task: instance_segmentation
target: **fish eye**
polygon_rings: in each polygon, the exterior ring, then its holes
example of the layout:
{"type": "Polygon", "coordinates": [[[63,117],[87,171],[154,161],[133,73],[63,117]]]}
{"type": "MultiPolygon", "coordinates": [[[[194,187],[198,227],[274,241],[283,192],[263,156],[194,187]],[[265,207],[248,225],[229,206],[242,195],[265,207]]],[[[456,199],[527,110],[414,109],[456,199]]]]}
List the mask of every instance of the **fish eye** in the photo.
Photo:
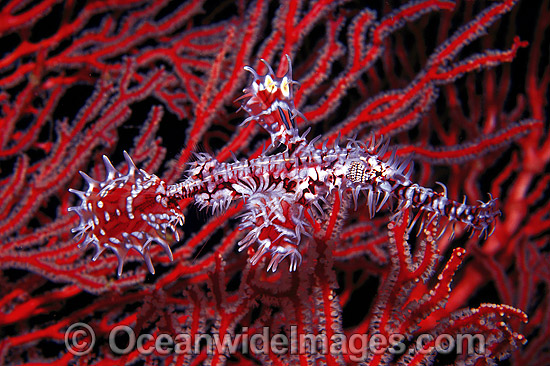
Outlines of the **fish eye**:
{"type": "Polygon", "coordinates": [[[285,98],[289,98],[290,96],[290,90],[288,81],[286,77],[282,80],[280,88],[282,93],[285,98]]]}
{"type": "Polygon", "coordinates": [[[266,90],[270,93],[273,93],[277,88],[276,84],[275,83],[272,78],[268,75],[266,75],[264,83],[265,85],[266,90]]]}

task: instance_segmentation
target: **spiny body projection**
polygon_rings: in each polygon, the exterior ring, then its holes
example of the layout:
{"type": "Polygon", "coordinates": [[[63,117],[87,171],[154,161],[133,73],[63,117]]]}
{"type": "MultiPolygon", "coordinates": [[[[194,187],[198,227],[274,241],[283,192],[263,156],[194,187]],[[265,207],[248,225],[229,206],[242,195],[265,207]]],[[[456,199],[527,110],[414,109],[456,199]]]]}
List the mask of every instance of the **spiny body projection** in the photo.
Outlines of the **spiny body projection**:
{"type": "Polygon", "coordinates": [[[498,210],[492,197],[488,202],[473,206],[449,200],[443,185],[443,194],[420,186],[410,180],[412,169],[411,160],[399,161],[393,151],[387,162],[381,159],[388,151],[388,141],[376,143],[373,138],[366,144],[351,138],[344,147],[337,142],[331,147],[316,144],[320,136],[308,142],[306,138],[307,133],[299,134],[295,118],[304,118],[294,105],[292,88],[298,83],[293,80],[290,59],[287,55],[288,64],[287,72],[279,78],[266,62],[267,74],[260,75],[250,67],[245,67],[253,76],[253,81],[243,92],[242,107],[250,116],[242,123],[257,122],[270,134],[273,147],[282,144],[287,148],[281,153],[264,152],[259,158],[230,163],[220,162],[208,154],[197,154],[197,160],[191,163],[185,181],[170,185],[155,176],[136,168],[129,156],[124,153],[130,171],[124,175],[118,172],[104,156],[107,174],[104,181],[97,181],[81,173],[89,184],[85,192],[73,190],[82,200],[80,205],[69,209],[80,215],[80,225],[73,229],[83,248],[92,245],[97,249],[93,261],[108,247],[119,257],[118,275],[122,273],[123,258],[132,247],[143,256],[150,271],[154,273],[149,252],[150,245],[155,242],[163,246],[172,260],[172,255],[168,243],[170,231],[178,241],[177,225],[183,223],[184,217],[180,204],[182,200],[192,198],[198,207],[211,209],[214,214],[227,209],[234,201],[243,199],[244,205],[240,228],[247,233],[238,244],[241,251],[253,245],[258,245],[250,261],[254,265],[267,255],[271,257],[267,270],[276,271],[280,263],[288,256],[290,271],[294,271],[301,263],[300,243],[313,235],[312,224],[325,216],[323,209],[328,203],[330,195],[338,194],[341,199],[351,198],[357,208],[359,194],[364,192],[371,217],[391,199],[397,202],[396,216],[408,209],[417,210],[416,218],[410,224],[411,229],[420,216],[422,221],[437,222],[442,218],[447,218],[445,227],[460,222],[482,234],[491,234],[498,210]]]}

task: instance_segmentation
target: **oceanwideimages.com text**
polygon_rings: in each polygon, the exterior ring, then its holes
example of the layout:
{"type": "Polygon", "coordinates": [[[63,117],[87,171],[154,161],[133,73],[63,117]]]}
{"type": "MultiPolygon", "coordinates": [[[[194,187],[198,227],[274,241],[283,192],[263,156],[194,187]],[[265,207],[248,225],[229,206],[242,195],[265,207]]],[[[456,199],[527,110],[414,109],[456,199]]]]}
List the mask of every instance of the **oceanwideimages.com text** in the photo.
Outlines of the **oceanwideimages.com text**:
{"type": "MultiPolygon", "coordinates": [[[[161,355],[178,354],[200,354],[205,352],[209,354],[274,354],[278,355],[323,354],[347,354],[353,362],[363,360],[370,354],[390,354],[401,355],[407,352],[428,354],[435,352],[441,354],[481,354],[485,352],[486,344],[484,336],[480,334],[442,334],[435,336],[427,333],[418,335],[412,339],[407,339],[403,334],[351,334],[335,333],[330,335],[324,334],[300,333],[297,326],[290,326],[290,333],[271,333],[269,326],[253,330],[244,326],[239,334],[195,334],[181,333],[172,335],[167,333],[151,334],[144,333],[136,335],[131,327],[124,325],[114,326],[108,335],[108,345],[114,355],[124,355],[136,351],[144,355],[157,354],[161,355]]],[[[75,323],[68,328],[65,334],[65,343],[68,351],[76,355],[83,355],[91,352],[96,342],[96,337],[92,328],[86,323],[75,323]]]]}

